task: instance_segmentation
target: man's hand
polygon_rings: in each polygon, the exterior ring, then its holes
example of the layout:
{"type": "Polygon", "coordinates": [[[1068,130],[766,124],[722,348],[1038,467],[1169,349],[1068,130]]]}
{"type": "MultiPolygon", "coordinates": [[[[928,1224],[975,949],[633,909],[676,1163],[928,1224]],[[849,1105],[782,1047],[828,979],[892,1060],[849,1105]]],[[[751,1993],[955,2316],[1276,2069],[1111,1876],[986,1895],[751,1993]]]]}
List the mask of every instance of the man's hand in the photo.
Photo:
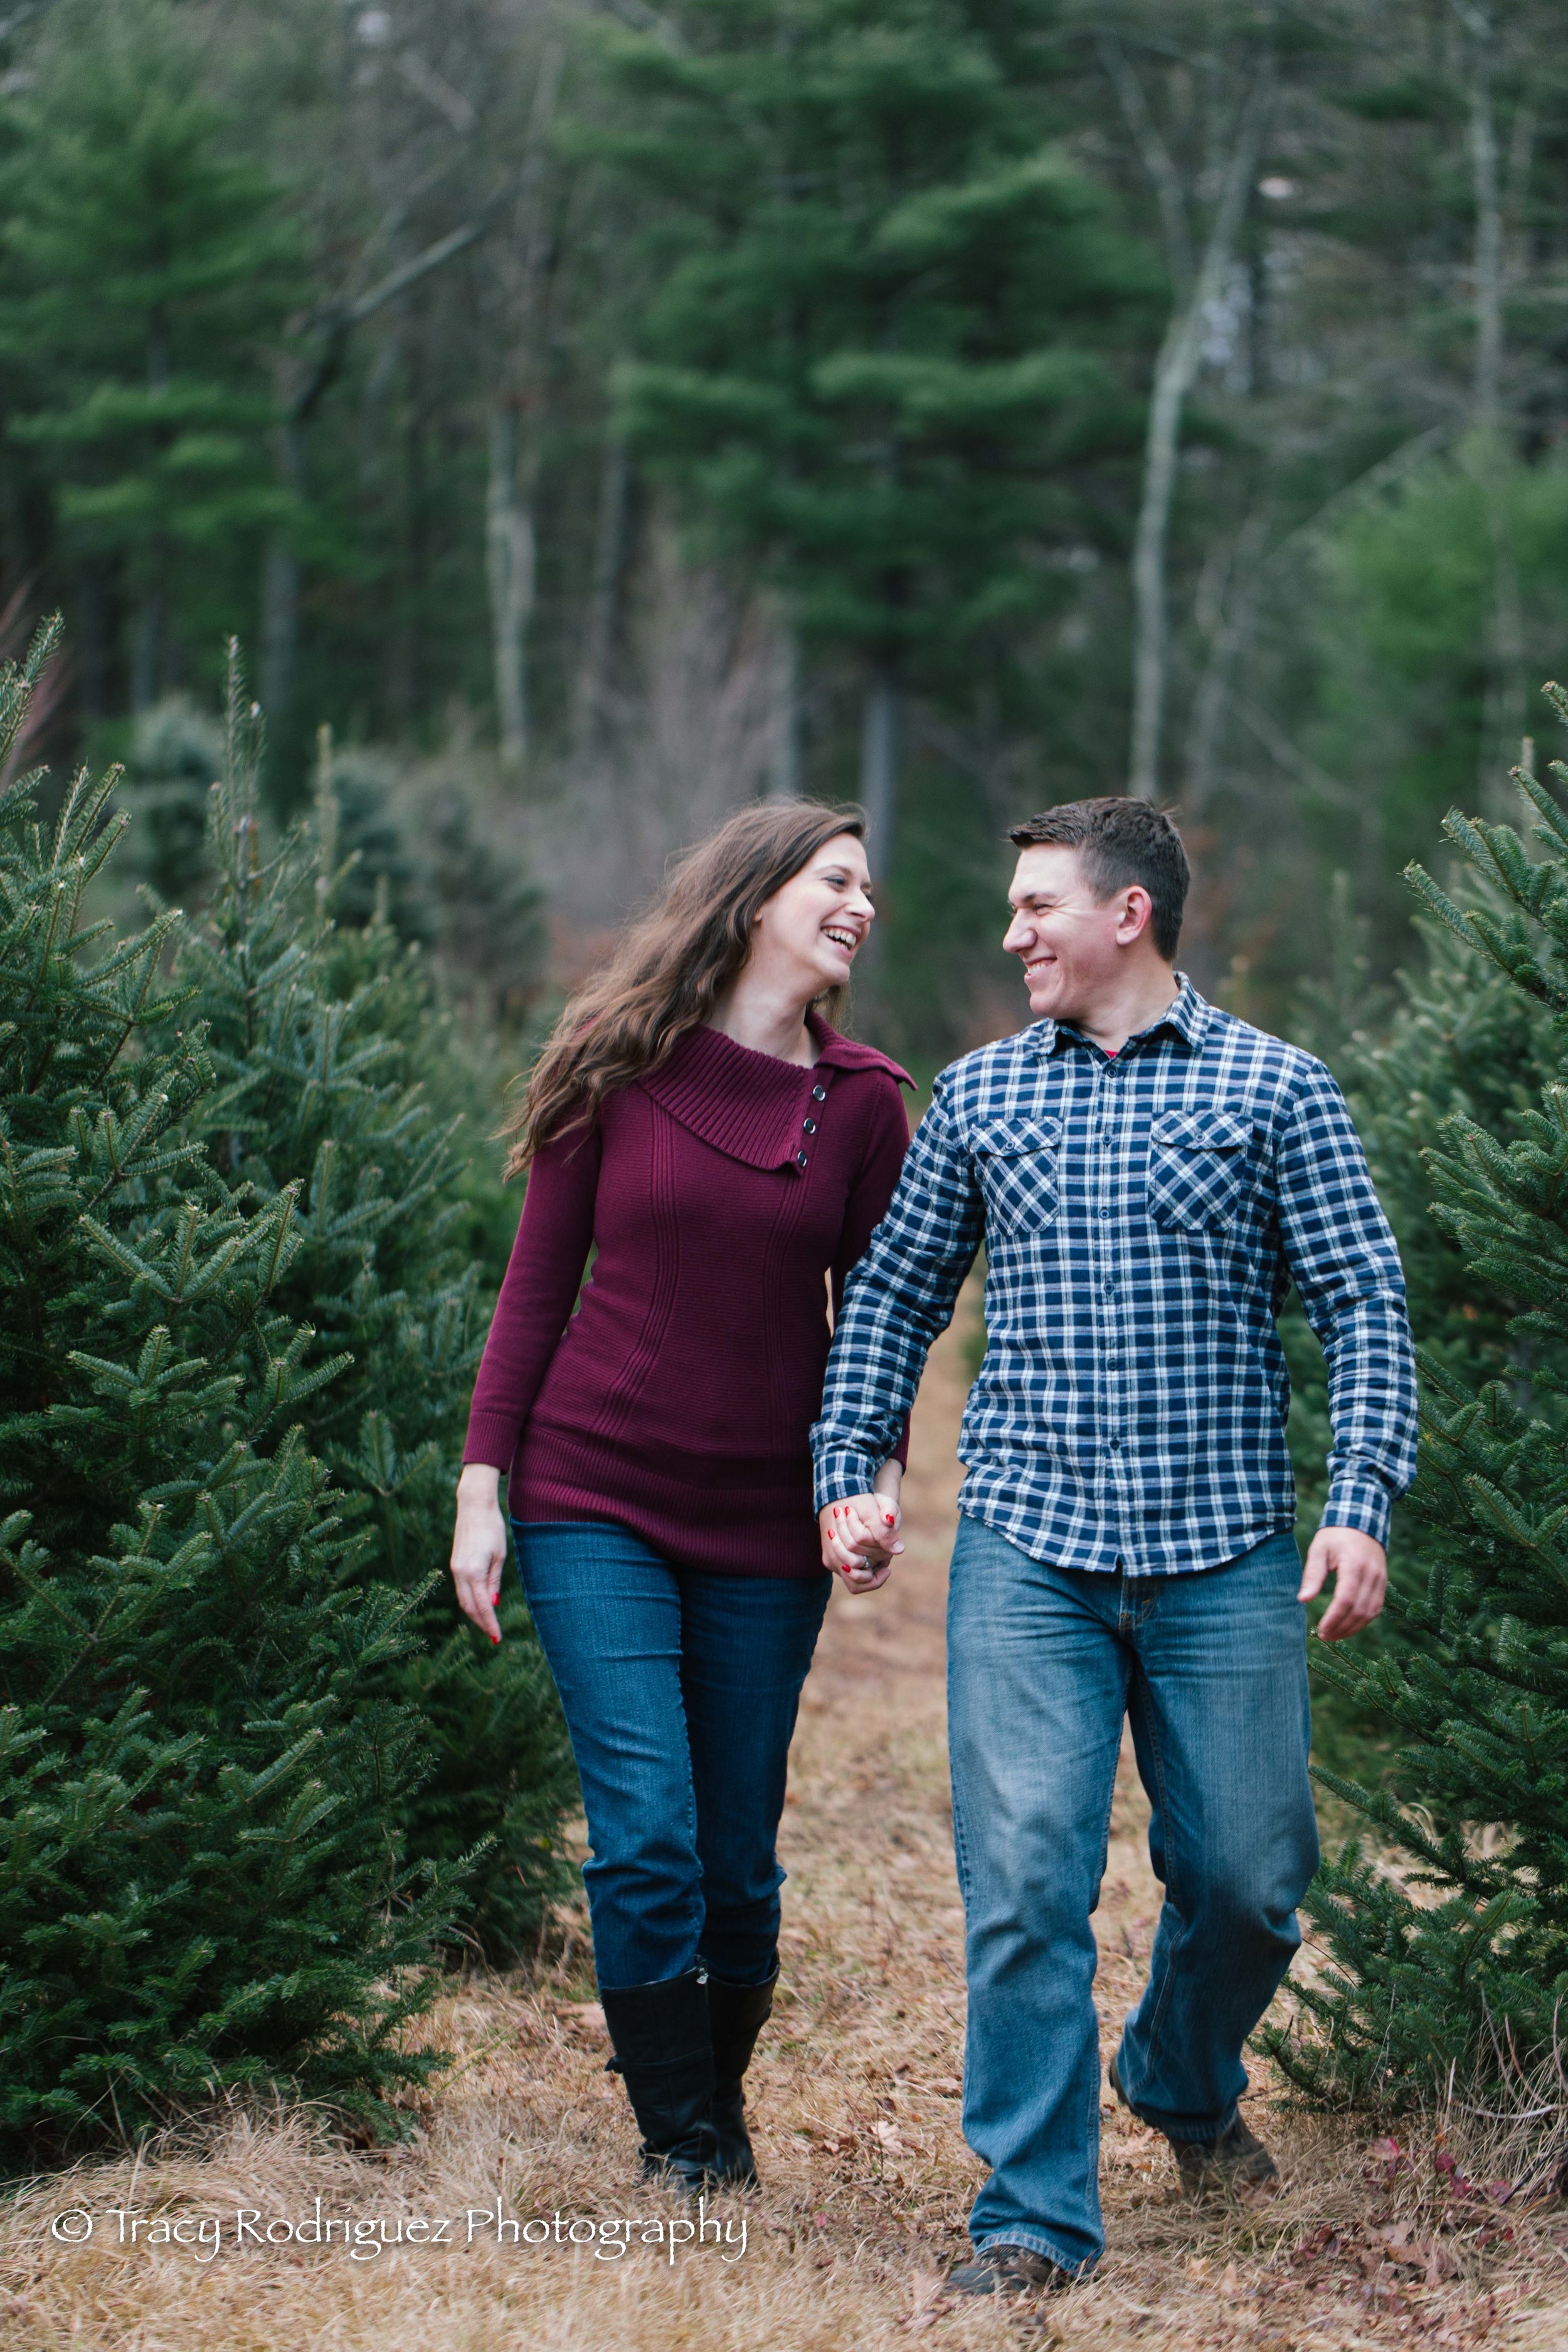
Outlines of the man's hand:
{"type": "Polygon", "coordinates": [[[902,1512],[895,1497],[868,1492],[838,1504],[825,1506],[818,1515],[824,1567],[843,1575],[847,1590],[858,1594],[879,1589],[889,1576],[893,1558],[904,1549],[899,1533],[902,1512]]]}
{"type": "Polygon", "coordinates": [[[1386,1553],[1382,1544],[1359,1530],[1326,1526],[1320,1528],[1309,1549],[1298,1598],[1304,1602],[1318,1596],[1331,1574],[1335,1580],[1335,1595],[1317,1628],[1319,1639],[1333,1642],[1353,1635],[1377,1618],[1383,1608],[1386,1591],[1386,1553]]]}

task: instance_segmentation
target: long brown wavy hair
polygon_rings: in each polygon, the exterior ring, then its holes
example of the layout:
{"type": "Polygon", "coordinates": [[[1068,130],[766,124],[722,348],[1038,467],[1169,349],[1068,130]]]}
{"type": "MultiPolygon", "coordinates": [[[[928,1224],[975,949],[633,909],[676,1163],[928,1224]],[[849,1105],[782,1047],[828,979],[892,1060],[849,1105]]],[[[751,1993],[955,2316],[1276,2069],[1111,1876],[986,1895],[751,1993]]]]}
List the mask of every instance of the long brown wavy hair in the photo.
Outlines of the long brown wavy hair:
{"type": "MultiPolygon", "coordinates": [[[[752,919],[764,902],[802,870],[826,843],[845,834],[865,838],[864,812],[802,802],[766,802],[748,805],[679,859],[657,902],[626,934],[606,968],[572,996],[532,1068],[519,1112],[502,1131],[512,1139],[506,1175],[524,1170],[541,1143],[569,1127],[592,1125],[606,1096],[665,1061],[681,1037],[703,1024],[750,954],[752,919]]],[[[846,991],[826,991],[817,1003],[833,1019],[846,991]]]]}

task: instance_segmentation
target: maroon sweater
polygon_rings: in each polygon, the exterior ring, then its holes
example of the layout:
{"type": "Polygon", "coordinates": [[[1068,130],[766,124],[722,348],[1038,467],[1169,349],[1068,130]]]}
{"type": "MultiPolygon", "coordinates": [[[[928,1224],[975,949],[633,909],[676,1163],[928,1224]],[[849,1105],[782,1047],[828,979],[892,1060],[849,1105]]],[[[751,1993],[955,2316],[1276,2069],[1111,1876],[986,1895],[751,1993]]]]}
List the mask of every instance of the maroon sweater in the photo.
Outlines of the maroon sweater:
{"type": "Polygon", "coordinates": [[[688,1034],[663,1066],[607,1098],[597,1129],[547,1142],[532,1160],[520,1227],[476,1382],[464,1459],[510,1469],[509,1509],[521,1522],[616,1521],[682,1566],[758,1577],[820,1574],[808,1443],[829,1349],[828,1282],[837,1316],[846,1279],[892,1195],[909,1136],[899,1085],[913,1083],[880,1052],[842,1037],[812,1016],[820,1057],[810,1069],[743,1047],[710,1028],[688,1034]],[[591,1279],[578,1293],[591,1245],[596,1247],[591,1279]]]}

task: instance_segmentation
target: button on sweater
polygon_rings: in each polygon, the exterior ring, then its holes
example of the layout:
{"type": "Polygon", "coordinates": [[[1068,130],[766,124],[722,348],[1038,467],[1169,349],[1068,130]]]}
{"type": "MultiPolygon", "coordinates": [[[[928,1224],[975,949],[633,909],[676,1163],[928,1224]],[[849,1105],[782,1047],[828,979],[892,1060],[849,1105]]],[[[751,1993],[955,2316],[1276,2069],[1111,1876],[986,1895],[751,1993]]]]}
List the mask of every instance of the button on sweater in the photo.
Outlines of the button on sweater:
{"type": "Polygon", "coordinates": [[[829,1342],[828,1296],[837,1318],[846,1281],[892,1196],[909,1137],[897,1064],[810,1017],[819,1057],[809,1068],[750,1050],[710,1028],[689,1032],[662,1066],[607,1097],[596,1127],[552,1138],[532,1160],[519,1230],[476,1381],[464,1459],[510,1470],[508,1506],[514,1518],[535,1523],[609,1519],[628,1528],[678,1565],[742,1576],[803,1576],[821,1573],[807,1433],[819,1410],[829,1342]]]}

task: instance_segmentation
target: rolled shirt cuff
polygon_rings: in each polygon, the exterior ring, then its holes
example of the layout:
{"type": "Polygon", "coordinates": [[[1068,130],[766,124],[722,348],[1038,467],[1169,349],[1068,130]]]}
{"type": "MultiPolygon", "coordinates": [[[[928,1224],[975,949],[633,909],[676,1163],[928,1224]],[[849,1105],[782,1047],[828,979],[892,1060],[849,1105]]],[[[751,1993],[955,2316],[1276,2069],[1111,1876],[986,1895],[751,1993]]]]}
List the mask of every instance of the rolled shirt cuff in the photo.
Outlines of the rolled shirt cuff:
{"type": "Polygon", "coordinates": [[[880,1462],[869,1454],[840,1447],[816,1458],[814,1465],[815,1507],[819,1511],[824,1507],[870,1492],[880,1462]]]}
{"type": "Polygon", "coordinates": [[[1321,1528],[1342,1528],[1362,1531],[1387,1548],[1391,1525],[1392,1497],[1388,1490],[1373,1474],[1363,1472],[1353,1475],[1342,1474],[1332,1481],[1320,1523],[1321,1528]]]}

